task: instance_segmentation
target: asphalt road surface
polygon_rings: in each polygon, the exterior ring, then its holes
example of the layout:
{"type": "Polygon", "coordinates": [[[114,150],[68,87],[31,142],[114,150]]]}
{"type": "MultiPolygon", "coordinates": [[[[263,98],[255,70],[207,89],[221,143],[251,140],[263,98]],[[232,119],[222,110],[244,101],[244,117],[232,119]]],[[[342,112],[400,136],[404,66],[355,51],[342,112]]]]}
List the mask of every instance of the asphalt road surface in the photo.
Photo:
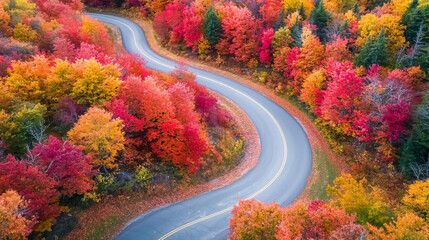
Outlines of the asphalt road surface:
{"type": "MultiPolygon", "coordinates": [[[[188,66],[189,70],[195,74],[197,82],[219,93],[235,102],[246,112],[254,124],[260,136],[261,148],[261,153],[259,161],[256,167],[231,185],[196,196],[187,200],[158,208],[150,211],[131,221],[127,226],[115,239],[120,240],[149,239],[183,239],[187,240],[216,239],[226,239],[228,235],[228,229],[232,206],[238,203],[238,198],[245,199],[254,199],[264,202],[276,202],[284,206],[289,205],[303,190],[312,167],[312,152],[306,133],[299,122],[281,107],[262,94],[233,80],[212,73],[188,66]]],[[[132,21],[120,17],[101,14],[87,14],[101,21],[115,25],[120,29],[124,46],[129,53],[142,55],[146,62],[145,66],[161,72],[168,72],[173,71],[177,63],[161,57],[151,50],[140,27],[132,21]]]]}

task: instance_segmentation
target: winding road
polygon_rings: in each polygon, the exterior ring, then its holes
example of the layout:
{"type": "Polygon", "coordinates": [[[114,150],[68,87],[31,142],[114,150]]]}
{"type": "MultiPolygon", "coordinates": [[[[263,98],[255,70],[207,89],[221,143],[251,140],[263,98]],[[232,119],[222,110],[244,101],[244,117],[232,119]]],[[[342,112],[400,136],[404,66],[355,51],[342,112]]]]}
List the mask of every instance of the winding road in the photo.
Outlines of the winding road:
{"type": "MultiPolygon", "coordinates": [[[[195,74],[198,83],[232,100],[246,112],[256,127],[260,137],[261,147],[261,154],[257,166],[237,181],[228,186],[202,194],[186,200],[152,210],[131,221],[126,227],[115,239],[119,240],[148,239],[190,239],[226,239],[228,235],[228,227],[232,206],[238,203],[238,198],[245,199],[254,199],[264,202],[276,202],[284,206],[289,205],[303,190],[312,167],[312,152],[306,133],[298,121],[281,107],[262,94],[246,86],[224,77],[189,66],[186,67],[195,74]]],[[[120,17],[101,14],[87,14],[101,21],[115,25],[120,29],[124,46],[131,54],[138,54],[146,60],[145,66],[161,72],[169,72],[175,68],[176,62],[163,58],[150,49],[143,31],[138,25],[131,21],[120,17]]]]}

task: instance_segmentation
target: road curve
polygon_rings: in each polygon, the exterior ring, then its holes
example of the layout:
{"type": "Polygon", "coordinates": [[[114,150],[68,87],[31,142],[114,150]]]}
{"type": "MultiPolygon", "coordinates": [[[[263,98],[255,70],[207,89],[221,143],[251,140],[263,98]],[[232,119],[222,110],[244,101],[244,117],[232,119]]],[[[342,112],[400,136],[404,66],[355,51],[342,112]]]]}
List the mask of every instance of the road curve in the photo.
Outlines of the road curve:
{"type": "MultiPolygon", "coordinates": [[[[228,229],[230,214],[233,205],[238,203],[238,198],[245,199],[254,199],[264,202],[276,202],[284,206],[288,205],[303,191],[312,166],[312,154],[310,145],[305,131],[297,120],[289,114],[281,107],[262,94],[246,86],[224,77],[192,67],[187,66],[189,70],[195,74],[198,83],[232,100],[246,112],[256,127],[260,137],[261,147],[261,154],[257,166],[240,179],[228,186],[202,194],[186,200],[152,210],[131,221],[127,226],[115,239],[119,240],[148,239],[226,239],[228,235],[228,229]]],[[[161,72],[170,72],[177,64],[173,61],[163,58],[150,49],[142,29],[132,21],[120,17],[101,14],[87,14],[101,21],[115,25],[120,29],[123,43],[128,52],[139,55],[144,58],[146,62],[145,66],[161,72]]]]}

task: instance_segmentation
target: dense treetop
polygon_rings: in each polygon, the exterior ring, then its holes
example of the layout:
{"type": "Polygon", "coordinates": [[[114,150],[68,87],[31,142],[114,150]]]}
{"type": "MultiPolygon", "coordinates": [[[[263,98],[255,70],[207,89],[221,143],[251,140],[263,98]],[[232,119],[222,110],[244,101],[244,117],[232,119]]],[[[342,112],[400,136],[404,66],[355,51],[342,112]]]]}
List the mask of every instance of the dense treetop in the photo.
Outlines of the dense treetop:
{"type": "MultiPolygon", "coordinates": [[[[260,82],[293,99],[299,99],[335,151],[345,157],[350,168],[327,189],[333,199],[328,202],[300,202],[284,209],[275,204],[265,204],[243,200],[233,211],[234,217],[231,221],[231,238],[238,239],[251,237],[264,239],[279,238],[349,239],[368,235],[368,239],[428,239],[427,207],[429,167],[429,99],[427,85],[429,66],[429,2],[425,0],[395,0],[387,1],[365,0],[161,0],[84,0],[85,4],[95,7],[122,7],[151,18],[159,39],[171,48],[188,51],[203,60],[215,59],[217,65],[228,64],[254,76],[260,82]]],[[[5,203],[0,209],[0,222],[6,226],[6,230],[0,230],[0,238],[24,238],[32,231],[41,232],[49,230],[70,200],[76,197],[83,201],[96,201],[114,186],[119,186],[118,172],[127,171],[139,176],[141,186],[145,185],[150,172],[184,177],[211,172],[222,162],[222,151],[212,144],[213,138],[226,139],[221,129],[231,127],[229,119],[206,89],[195,83],[194,76],[180,68],[169,75],[154,72],[142,67],[143,60],[122,52],[111,40],[111,32],[101,23],[82,14],[83,4],[78,0],[2,0],[0,11],[0,202],[5,203]]],[[[229,145],[239,142],[232,138],[229,145]]]]}
{"type": "MultiPolygon", "coordinates": [[[[209,178],[223,162],[223,152],[234,148],[236,143],[242,144],[238,131],[234,130],[231,119],[206,89],[195,82],[195,76],[180,67],[173,73],[168,75],[149,70],[143,66],[144,60],[126,53],[113,40],[112,33],[101,23],[84,15],[82,11],[83,5],[79,0],[52,1],[11,0],[0,2],[0,153],[0,239],[23,239],[31,233],[42,238],[43,232],[50,231],[59,216],[77,204],[88,205],[107,194],[144,188],[153,176],[170,174],[174,181],[189,179],[197,175],[209,178]],[[221,148],[213,145],[222,137],[221,148]],[[131,177],[125,184],[121,178],[125,175],[131,177]]],[[[205,12],[190,7],[187,14],[193,17],[196,13],[201,18],[191,19],[184,24],[198,25],[202,23],[205,12]]],[[[203,35],[190,27],[183,30],[191,33],[184,40],[192,43],[203,35]]],[[[215,36],[220,27],[213,22],[215,36]]]]}

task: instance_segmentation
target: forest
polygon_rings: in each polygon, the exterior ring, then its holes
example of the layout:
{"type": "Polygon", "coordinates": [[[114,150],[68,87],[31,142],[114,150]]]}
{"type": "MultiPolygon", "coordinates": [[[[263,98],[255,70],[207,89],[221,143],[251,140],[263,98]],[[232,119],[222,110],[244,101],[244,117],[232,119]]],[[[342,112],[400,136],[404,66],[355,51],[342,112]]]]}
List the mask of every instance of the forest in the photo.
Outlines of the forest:
{"type": "Polygon", "coordinates": [[[77,0],[3,0],[0,14],[1,50],[0,127],[0,195],[0,222],[6,226],[0,235],[12,238],[24,238],[29,235],[49,231],[56,218],[78,200],[88,204],[119,188],[144,188],[154,175],[164,172],[182,179],[197,175],[207,176],[221,166],[225,153],[211,140],[230,136],[226,145],[243,144],[228,115],[206,89],[195,82],[193,75],[180,68],[167,76],[142,67],[143,59],[121,52],[109,36],[109,30],[99,22],[83,15],[83,6],[99,8],[120,8],[132,14],[151,19],[159,40],[168,48],[187,53],[204,61],[212,61],[220,67],[233,66],[279,94],[300,103],[328,142],[335,153],[344,156],[348,167],[327,189],[329,200],[299,200],[290,206],[281,208],[277,203],[261,203],[254,200],[242,200],[233,208],[230,223],[230,239],[429,239],[429,93],[428,89],[429,57],[429,0],[130,0],[86,0],[82,3],[77,0]],[[124,171],[132,172],[135,179],[133,186],[121,186],[119,174],[124,171]]]}
{"type": "Polygon", "coordinates": [[[254,200],[242,200],[232,211],[233,216],[230,220],[230,239],[361,239],[429,239],[428,215],[429,177],[429,99],[427,87],[429,65],[429,2],[424,0],[241,0],[222,1],[200,0],[97,1],[86,0],[87,6],[104,7],[120,7],[153,20],[153,26],[160,40],[167,48],[195,56],[204,61],[212,61],[220,67],[235,65],[242,74],[250,74],[257,81],[271,88],[279,94],[301,102],[335,152],[344,156],[349,168],[326,189],[331,200],[324,202],[316,199],[299,201],[288,207],[281,208],[276,203],[260,203],[254,200]]]}
{"type": "Polygon", "coordinates": [[[181,67],[167,75],[143,67],[144,60],[128,54],[113,41],[110,31],[101,23],[83,14],[83,4],[79,1],[43,1],[11,0],[1,2],[0,83],[0,239],[12,239],[41,238],[51,231],[57,220],[74,209],[84,209],[108,195],[132,191],[145,191],[152,179],[168,178],[174,181],[190,183],[196,179],[210,179],[233,165],[244,147],[244,141],[233,120],[206,88],[195,83],[195,76],[181,67]]]}

